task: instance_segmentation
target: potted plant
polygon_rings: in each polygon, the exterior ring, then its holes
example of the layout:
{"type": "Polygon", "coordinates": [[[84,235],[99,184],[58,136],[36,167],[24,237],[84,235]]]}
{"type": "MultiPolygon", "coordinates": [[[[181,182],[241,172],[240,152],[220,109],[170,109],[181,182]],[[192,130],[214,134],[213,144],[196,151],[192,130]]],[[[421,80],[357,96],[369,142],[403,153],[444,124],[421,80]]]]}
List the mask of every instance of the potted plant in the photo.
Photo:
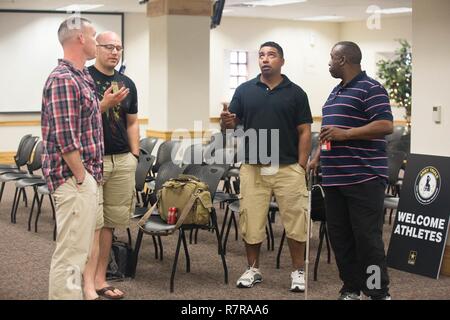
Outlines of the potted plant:
{"type": "Polygon", "coordinates": [[[412,75],[412,60],[411,47],[407,40],[401,40],[397,40],[400,44],[400,48],[395,53],[395,57],[390,60],[380,60],[377,64],[378,69],[377,76],[383,81],[385,86],[388,91],[391,100],[395,106],[405,108],[405,116],[407,123],[407,128],[410,129],[411,109],[411,97],[412,75]]]}

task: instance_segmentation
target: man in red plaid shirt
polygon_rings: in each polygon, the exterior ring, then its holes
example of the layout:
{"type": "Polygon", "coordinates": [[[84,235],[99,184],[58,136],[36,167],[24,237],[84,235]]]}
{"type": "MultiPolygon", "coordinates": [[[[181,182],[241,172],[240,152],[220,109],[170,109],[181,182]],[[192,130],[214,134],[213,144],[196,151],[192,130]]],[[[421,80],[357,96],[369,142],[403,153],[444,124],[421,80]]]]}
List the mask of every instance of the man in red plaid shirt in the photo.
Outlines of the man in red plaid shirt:
{"type": "MultiPolygon", "coordinates": [[[[74,17],[66,20],[59,26],[58,37],[64,51],[64,57],[50,75],[44,87],[41,118],[44,147],[43,162],[43,171],[49,189],[53,194],[56,205],[56,220],[58,231],[56,246],[51,263],[49,282],[49,299],[83,299],[82,276],[92,247],[99,201],[98,185],[102,180],[102,159],[104,151],[102,121],[97,98],[95,92],[95,85],[85,66],[86,61],[96,57],[96,31],[88,19],[74,17]]],[[[89,297],[85,294],[85,299],[96,299],[95,295],[89,297]]]]}

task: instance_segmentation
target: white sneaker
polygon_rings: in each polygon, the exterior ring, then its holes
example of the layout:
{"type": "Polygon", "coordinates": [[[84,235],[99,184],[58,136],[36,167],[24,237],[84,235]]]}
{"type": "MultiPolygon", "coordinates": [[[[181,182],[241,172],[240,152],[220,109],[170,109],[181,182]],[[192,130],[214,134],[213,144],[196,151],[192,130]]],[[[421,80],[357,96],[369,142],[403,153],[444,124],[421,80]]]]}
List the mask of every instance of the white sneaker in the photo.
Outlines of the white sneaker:
{"type": "Polygon", "coordinates": [[[305,288],[305,284],[304,271],[300,270],[297,270],[291,273],[291,286],[290,291],[297,292],[304,292],[305,288]]]}
{"type": "Polygon", "coordinates": [[[242,274],[240,278],[238,279],[236,284],[238,288],[249,288],[253,287],[256,283],[258,283],[262,282],[262,277],[261,273],[258,268],[248,267],[246,271],[242,274]]]}
{"type": "Polygon", "coordinates": [[[338,300],[361,300],[361,295],[357,293],[351,292],[342,292],[338,298],[338,300]]]}

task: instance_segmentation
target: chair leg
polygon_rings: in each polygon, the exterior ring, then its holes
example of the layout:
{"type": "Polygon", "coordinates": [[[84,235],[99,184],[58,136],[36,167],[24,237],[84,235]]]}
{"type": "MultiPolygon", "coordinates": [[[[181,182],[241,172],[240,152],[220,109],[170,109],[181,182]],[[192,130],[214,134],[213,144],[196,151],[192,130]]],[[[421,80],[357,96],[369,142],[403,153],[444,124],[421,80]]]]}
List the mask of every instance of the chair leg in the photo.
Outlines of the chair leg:
{"type": "Polygon", "coordinates": [[[324,228],[324,232],[327,248],[327,263],[330,264],[331,262],[331,253],[330,244],[329,240],[327,226],[325,221],[324,228]]]}
{"type": "Polygon", "coordinates": [[[267,246],[267,250],[270,251],[271,245],[271,240],[270,238],[268,228],[266,223],[265,230],[266,236],[267,246]]]}
{"type": "Polygon", "coordinates": [[[189,235],[189,244],[192,244],[193,236],[193,229],[191,229],[189,235]]]}
{"type": "Polygon", "coordinates": [[[212,222],[214,230],[216,234],[216,236],[218,243],[218,248],[221,258],[223,266],[224,272],[224,280],[225,284],[228,284],[228,270],[225,258],[225,252],[223,248],[222,247],[221,239],[220,239],[217,221],[217,217],[215,211],[213,211],[212,216],[212,222]]]}
{"type": "Polygon", "coordinates": [[[186,272],[189,273],[190,273],[190,258],[188,250],[187,243],[185,235],[184,229],[181,229],[181,233],[182,241],[183,246],[186,260],[186,272]]]}
{"type": "Polygon", "coordinates": [[[159,256],[158,253],[157,241],[155,236],[153,234],[152,237],[155,253],[155,259],[157,260],[159,256]]]}
{"type": "Polygon", "coordinates": [[[56,241],[57,235],[57,224],[55,219],[53,234],[53,241],[56,241]]]}
{"type": "Polygon", "coordinates": [[[177,266],[180,248],[182,240],[182,230],[180,227],[179,232],[178,239],[175,254],[172,270],[170,281],[170,292],[173,293],[174,291],[174,280],[177,266]]]}
{"type": "Polygon", "coordinates": [[[270,212],[268,215],[268,221],[269,235],[271,239],[271,248],[268,250],[273,251],[274,251],[274,235],[272,225],[271,217],[270,216],[270,212]]]}
{"type": "Polygon", "coordinates": [[[322,247],[323,243],[323,240],[325,232],[324,227],[324,222],[321,222],[320,228],[319,231],[319,244],[318,248],[315,262],[314,267],[314,281],[317,281],[317,273],[320,257],[322,247]]]}
{"type": "Polygon", "coordinates": [[[235,214],[234,211],[230,211],[231,216],[228,222],[227,228],[223,242],[223,253],[226,254],[226,251],[227,243],[230,231],[233,218],[232,220],[232,218],[234,215],[235,214]]]}
{"type": "Polygon", "coordinates": [[[40,218],[42,204],[44,199],[43,200],[44,196],[45,195],[41,195],[40,201],[38,203],[38,210],[35,221],[35,233],[37,233],[37,228],[38,222],[39,216],[40,218]]]}
{"type": "Polygon", "coordinates": [[[49,195],[49,200],[51,205],[52,211],[52,216],[53,220],[57,221],[56,220],[56,212],[53,199],[51,195],[49,195]]]}
{"type": "Polygon", "coordinates": [[[10,216],[11,223],[15,223],[14,214],[14,212],[13,208],[14,209],[17,198],[21,199],[20,198],[20,193],[18,197],[18,195],[19,189],[17,188],[16,187],[13,201],[13,207],[11,211],[10,216]]]}
{"type": "Polygon", "coordinates": [[[142,230],[139,229],[135,245],[133,257],[132,267],[131,274],[131,278],[135,278],[136,271],[138,260],[139,253],[141,245],[143,234],[142,230]]]}
{"type": "Polygon", "coordinates": [[[280,259],[286,235],[286,233],[284,229],[282,236],[281,241],[280,239],[280,244],[277,255],[276,262],[276,268],[279,269],[280,267],[280,259]]]}
{"type": "Polygon", "coordinates": [[[29,213],[28,226],[28,231],[31,231],[31,224],[34,208],[36,201],[36,199],[39,199],[39,197],[37,193],[36,187],[32,187],[34,188],[34,195],[33,197],[31,209],[29,213]]]}
{"type": "Polygon", "coordinates": [[[235,214],[233,214],[232,217],[231,216],[234,225],[235,233],[235,239],[237,242],[238,238],[238,231],[237,222],[235,214]]]}
{"type": "Polygon", "coordinates": [[[25,207],[28,207],[28,200],[25,188],[22,188],[23,192],[23,200],[25,204],[25,207]]]}
{"type": "Polygon", "coordinates": [[[2,182],[1,188],[0,191],[0,202],[1,202],[4,190],[5,184],[5,182],[2,182]]]}
{"type": "Polygon", "coordinates": [[[195,235],[194,242],[196,245],[198,242],[198,237],[199,229],[198,227],[195,231],[195,235]]]}
{"type": "Polygon", "coordinates": [[[229,211],[229,207],[227,203],[227,205],[225,211],[223,220],[220,233],[220,238],[222,242],[224,234],[225,230],[225,227],[227,223],[229,211]]]}
{"type": "Polygon", "coordinates": [[[127,234],[129,246],[132,247],[132,243],[131,232],[130,228],[127,228],[127,234]]]}
{"type": "Polygon", "coordinates": [[[161,236],[157,236],[158,243],[160,255],[160,261],[164,260],[163,259],[163,246],[161,238],[161,236]]]}

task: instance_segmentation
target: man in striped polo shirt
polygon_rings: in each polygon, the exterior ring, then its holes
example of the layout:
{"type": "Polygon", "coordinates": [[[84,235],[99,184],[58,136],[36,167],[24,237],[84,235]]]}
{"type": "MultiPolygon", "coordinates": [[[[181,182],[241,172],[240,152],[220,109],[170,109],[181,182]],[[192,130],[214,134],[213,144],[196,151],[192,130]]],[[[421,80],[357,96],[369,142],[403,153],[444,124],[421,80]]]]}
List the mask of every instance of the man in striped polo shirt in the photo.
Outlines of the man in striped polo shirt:
{"type": "Polygon", "coordinates": [[[339,299],[346,300],[359,300],[361,291],[372,299],[390,299],[389,284],[384,247],[382,236],[384,195],[387,179],[387,160],[385,135],[393,132],[393,121],[388,94],[380,83],[369,77],[361,69],[362,54],[360,48],[354,42],[339,42],[332,48],[329,72],[334,77],[343,81],[334,88],[322,109],[323,117],[320,136],[321,146],[310,164],[310,168],[316,169],[320,160],[323,177],[322,182],[325,191],[328,231],[343,285],[339,299]]]}

